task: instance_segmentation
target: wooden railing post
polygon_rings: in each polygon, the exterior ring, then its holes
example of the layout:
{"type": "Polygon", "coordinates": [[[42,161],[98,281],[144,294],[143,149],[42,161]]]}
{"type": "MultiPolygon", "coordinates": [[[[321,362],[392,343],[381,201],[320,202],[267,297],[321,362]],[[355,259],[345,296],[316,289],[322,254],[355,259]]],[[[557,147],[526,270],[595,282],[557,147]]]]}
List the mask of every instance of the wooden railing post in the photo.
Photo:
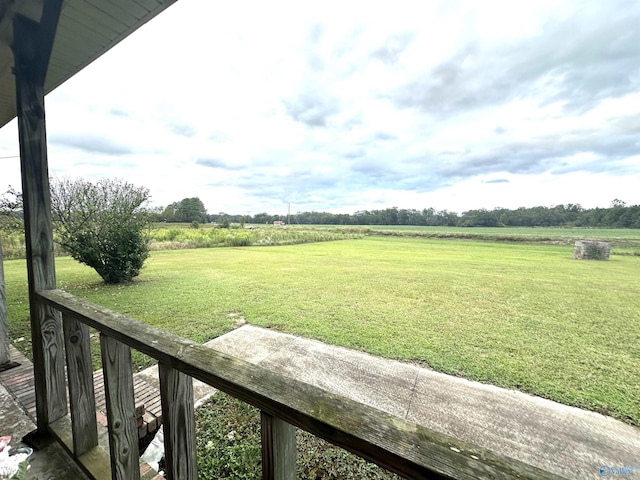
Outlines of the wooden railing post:
{"type": "Polygon", "coordinates": [[[62,2],[61,0],[51,0],[44,2],[42,19],[40,23],[20,15],[14,16],[12,47],[15,63],[16,105],[18,121],[27,264],[36,402],[37,425],[39,430],[46,431],[50,423],[66,415],[67,407],[64,369],[62,323],[59,313],[37,301],[36,292],[56,287],[48,169],[44,101],[44,83],[62,2]]]}
{"type": "Polygon", "coordinates": [[[191,377],[160,362],[158,363],[163,420],[166,468],[168,477],[171,480],[197,480],[197,466],[195,442],[195,430],[193,381],[191,377]]]}
{"type": "Polygon", "coordinates": [[[112,478],[116,480],[140,480],[138,436],[136,422],[135,405],[130,347],[102,333],[100,339],[105,389],[107,417],[108,421],[109,441],[112,478]]]}
{"type": "Polygon", "coordinates": [[[296,480],[296,459],[297,455],[296,442],[296,428],[288,423],[262,411],[261,416],[262,463],[263,472],[262,477],[263,480],[296,480]]]}
{"type": "Polygon", "coordinates": [[[90,346],[89,329],[87,325],[79,321],[76,316],[67,312],[63,317],[69,393],[72,426],[73,452],[76,457],[80,457],[98,444],[97,426],[92,362],[90,346]]]}

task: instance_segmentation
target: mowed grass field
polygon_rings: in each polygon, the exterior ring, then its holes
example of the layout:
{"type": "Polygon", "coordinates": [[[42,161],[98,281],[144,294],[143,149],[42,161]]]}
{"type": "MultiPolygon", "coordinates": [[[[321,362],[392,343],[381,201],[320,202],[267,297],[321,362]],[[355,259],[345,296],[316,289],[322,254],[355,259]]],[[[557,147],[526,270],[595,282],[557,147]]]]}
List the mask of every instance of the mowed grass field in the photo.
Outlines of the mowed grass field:
{"type": "Polygon", "coordinates": [[[471,227],[405,226],[393,225],[395,226],[383,226],[373,225],[369,227],[374,230],[424,231],[459,233],[492,234],[519,235],[538,237],[580,238],[621,239],[630,239],[637,240],[640,235],[637,229],[592,228],[584,227],[471,227]]]}
{"type": "MultiPolygon", "coordinates": [[[[95,272],[67,258],[56,258],[59,287],[130,316],[202,342],[231,329],[239,316],[254,324],[426,366],[448,373],[519,390],[614,416],[640,426],[640,256],[614,256],[607,262],[572,260],[572,246],[369,236],[361,239],[287,246],[200,249],[153,252],[138,280],[126,286],[103,286],[95,272]]],[[[5,270],[11,338],[28,337],[24,260],[5,261],[5,270]]]]}
{"type": "MultiPolygon", "coordinates": [[[[467,239],[519,243],[547,243],[561,245],[573,245],[576,240],[596,240],[610,243],[612,255],[633,255],[640,256],[640,231],[636,229],[623,229],[564,227],[448,227],[426,226],[375,226],[357,227],[369,230],[368,235],[398,236],[428,238],[451,239],[467,239]]],[[[317,225],[313,228],[326,229],[336,229],[336,226],[323,226],[317,225]]],[[[342,226],[337,228],[347,230],[355,228],[342,226]]],[[[296,227],[304,229],[305,225],[296,227]]]]}

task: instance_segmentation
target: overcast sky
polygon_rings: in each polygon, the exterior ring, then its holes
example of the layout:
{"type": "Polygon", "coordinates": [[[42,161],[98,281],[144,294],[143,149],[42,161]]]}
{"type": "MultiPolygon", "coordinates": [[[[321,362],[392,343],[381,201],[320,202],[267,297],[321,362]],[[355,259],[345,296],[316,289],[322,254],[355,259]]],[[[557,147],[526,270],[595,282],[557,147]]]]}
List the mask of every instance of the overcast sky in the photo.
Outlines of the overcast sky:
{"type": "MultiPolygon", "coordinates": [[[[156,206],[194,196],[200,197],[210,213],[281,213],[314,210],[351,213],[363,209],[435,207],[460,212],[470,209],[579,203],[586,207],[608,207],[614,198],[640,205],[640,1],[625,1],[400,1],[278,2],[180,0],[46,98],[50,169],[51,175],[88,178],[117,177],[149,188],[156,206]]],[[[0,129],[0,158],[18,154],[16,121],[0,129]]],[[[0,189],[19,184],[19,159],[2,159],[0,189]]]]}

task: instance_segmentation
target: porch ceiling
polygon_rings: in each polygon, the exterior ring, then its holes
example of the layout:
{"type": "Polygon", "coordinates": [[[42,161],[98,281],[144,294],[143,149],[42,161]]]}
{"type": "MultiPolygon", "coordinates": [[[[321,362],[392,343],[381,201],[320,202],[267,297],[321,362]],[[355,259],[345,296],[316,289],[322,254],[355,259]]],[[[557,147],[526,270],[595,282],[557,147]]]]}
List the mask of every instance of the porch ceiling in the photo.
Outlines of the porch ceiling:
{"type": "MultiPolygon", "coordinates": [[[[50,92],[100,56],[177,0],[64,0],[45,83],[45,94],[50,92]]],[[[16,116],[15,85],[12,69],[14,62],[13,55],[10,47],[12,39],[12,25],[14,16],[21,14],[39,22],[42,12],[43,0],[0,0],[0,127],[4,126],[16,116]]]]}

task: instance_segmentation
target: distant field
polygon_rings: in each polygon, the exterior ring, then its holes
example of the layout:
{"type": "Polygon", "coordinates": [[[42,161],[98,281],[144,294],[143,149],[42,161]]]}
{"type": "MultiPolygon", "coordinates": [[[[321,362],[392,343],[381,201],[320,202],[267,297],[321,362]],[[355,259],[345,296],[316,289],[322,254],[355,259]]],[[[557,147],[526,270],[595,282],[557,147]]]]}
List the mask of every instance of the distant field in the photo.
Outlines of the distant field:
{"type": "Polygon", "coordinates": [[[488,241],[542,243],[573,245],[576,240],[584,239],[599,240],[611,242],[613,255],[640,255],[640,229],[561,228],[537,227],[497,227],[491,228],[459,227],[393,226],[323,225],[292,225],[275,227],[271,225],[246,225],[253,230],[241,229],[218,229],[212,224],[203,225],[198,229],[191,228],[191,224],[175,224],[157,223],[151,231],[152,249],[194,248],[231,245],[236,246],[260,244],[265,241],[274,244],[293,244],[314,241],[337,240],[344,236],[373,235],[450,239],[484,240],[488,241]]]}
{"type": "MultiPolygon", "coordinates": [[[[388,357],[426,365],[441,371],[528,392],[569,404],[609,414],[639,426],[640,422],[640,256],[616,256],[605,262],[572,260],[572,246],[557,245],[371,236],[362,239],[265,248],[253,247],[165,251],[153,252],[139,279],[130,285],[103,286],[94,272],[65,257],[56,259],[59,287],[130,316],[202,342],[231,329],[241,316],[251,324],[272,328],[388,357]]],[[[28,336],[26,276],[22,260],[5,261],[11,340],[28,336]]],[[[28,340],[15,344],[28,351],[28,340]]],[[[135,357],[141,366],[145,359],[135,357]]]]}
{"type": "Polygon", "coordinates": [[[538,237],[542,236],[547,237],[573,238],[576,237],[588,239],[593,238],[610,238],[633,239],[640,240],[640,229],[615,229],[593,228],[574,228],[538,227],[443,227],[411,226],[369,226],[374,230],[424,231],[462,233],[470,233],[482,235],[498,234],[509,235],[517,235],[538,237]]]}
{"type": "Polygon", "coordinates": [[[576,238],[593,239],[597,238],[630,239],[640,241],[640,229],[621,229],[589,228],[531,227],[451,227],[399,225],[364,225],[360,226],[342,225],[292,225],[292,227],[304,228],[308,227],[329,229],[340,228],[366,228],[376,231],[389,231],[435,233],[443,233],[473,235],[506,235],[557,238],[576,238]]]}
{"type": "MultiPolygon", "coordinates": [[[[397,225],[302,225],[293,223],[287,226],[274,228],[317,229],[329,230],[338,229],[367,229],[375,231],[389,231],[435,233],[442,233],[472,235],[503,235],[526,236],[536,238],[542,237],[557,238],[611,239],[623,239],[640,241],[640,229],[577,228],[543,227],[448,227],[397,225]]],[[[154,223],[153,228],[158,230],[175,228],[182,229],[193,229],[190,223],[154,223]]],[[[256,224],[246,224],[251,227],[273,229],[272,225],[256,224]]],[[[206,229],[217,228],[214,224],[201,224],[199,228],[206,229]]]]}
{"type": "MultiPolygon", "coordinates": [[[[268,246],[287,245],[361,238],[365,233],[361,231],[350,231],[343,229],[296,228],[268,225],[241,227],[235,224],[232,228],[218,228],[211,224],[197,224],[197,228],[185,223],[155,223],[144,233],[148,235],[149,247],[151,251],[202,248],[256,246],[268,246]]],[[[24,234],[16,232],[2,237],[4,255],[4,259],[14,259],[25,258],[25,249],[24,234]]],[[[55,256],[66,256],[65,252],[56,243],[55,248],[55,256]]]]}
{"type": "Polygon", "coordinates": [[[216,228],[211,224],[202,225],[196,228],[182,224],[156,224],[149,230],[150,250],[169,250],[189,248],[231,247],[252,246],[266,246],[287,245],[359,238],[364,234],[345,230],[336,230],[305,228],[307,229],[296,229],[279,226],[277,227],[265,225],[260,227],[250,226],[244,229],[237,226],[233,228],[216,228]]]}
{"type": "Polygon", "coordinates": [[[612,246],[612,253],[626,255],[640,255],[640,229],[566,228],[538,227],[443,227],[417,226],[341,226],[319,225],[309,226],[302,225],[292,227],[303,229],[310,228],[346,230],[359,229],[370,230],[369,235],[400,236],[431,238],[485,240],[489,241],[512,242],[547,243],[571,245],[577,240],[598,240],[610,242],[612,246]]]}
{"type": "MultiPolygon", "coordinates": [[[[329,225],[295,225],[282,226],[247,224],[245,229],[233,224],[232,228],[218,228],[213,224],[200,224],[197,229],[188,223],[154,223],[148,231],[151,250],[168,250],[198,248],[281,245],[286,245],[359,238],[367,235],[476,240],[506,242],[545,243],[569,245],[580,239],[591,239],[611,242],[613,255],[640,255],[640,229],[545,228],[541,227],[503,228],[424,227],[414,226],[351,226],[329,225]]],[[[4,257],[8,259],[24,258],[25,251],[23,234],[14,233],[3,237],[4,257]]],[[[66,254],[56,246],[56,256],[62,256],[66,254]]]]}

